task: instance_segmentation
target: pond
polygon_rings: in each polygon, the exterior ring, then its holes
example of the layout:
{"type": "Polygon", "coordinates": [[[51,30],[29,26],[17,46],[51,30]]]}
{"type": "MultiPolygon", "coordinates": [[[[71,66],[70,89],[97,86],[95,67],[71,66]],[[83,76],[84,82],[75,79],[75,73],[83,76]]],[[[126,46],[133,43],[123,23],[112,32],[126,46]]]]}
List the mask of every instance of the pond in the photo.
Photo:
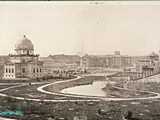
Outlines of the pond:
{"type": "Polygon", "coordinates": [[[82,85],[68,88],[64,89],[61,91],[62,93],[73,94],[82,95],[93,96],[97,96],[106,97],[107,94],[106,93],[102,88],[104,88],[106,86],[107,82],[108,81],[95,81],[91,84],[87,85],[82,85]]]}

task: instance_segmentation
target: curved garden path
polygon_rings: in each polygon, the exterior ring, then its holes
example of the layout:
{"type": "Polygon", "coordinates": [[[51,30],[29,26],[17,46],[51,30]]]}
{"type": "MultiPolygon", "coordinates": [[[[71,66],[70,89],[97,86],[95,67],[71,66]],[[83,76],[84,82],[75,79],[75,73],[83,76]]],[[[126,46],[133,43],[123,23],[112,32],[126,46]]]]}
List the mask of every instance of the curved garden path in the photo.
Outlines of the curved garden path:
{"type": "MultiPolygon", "coordinates": [[[[87,98],[91,98],[96,99],[94,98],[106,101],[127,101],[131,100],[129,101],[134,100],[142,100],[155,99],[160,98],[160,93],[153,92],[149,91],[145,91],[135,90],[141,92],[146,92],[150,94],[154,94],[154,96],[146,97],[130,98],[113,98],[94,96],[79,95],[71,94],[67,94],[59,92],[52,92],[44,90],[44,88],[49,86],[51,85],[60,84],[58,83],[63,83],[67,82],[66,83],[71,81],[75,81],[81,78],[79,75],[77,78],[66,81],[67,80],[62,81],[58,81],[53,83],[48,84],[38,87],[37,90],[46,94],[57,95],[61,95],[67,97],[76,97],[87,98]]],[[[124,90],[128,90],[132,91],[129,89],[117,87],[116,88],[124,90]]]]}
{"type": "MultiPolygon", "coordinates": [[[[57,95],[73,97],[77,98],[75,99],[68,100],[70,99],[63,100],[49,99],[43,99],[43,101],[52,102],[64,102],[68,101],[72,102],[79,101],[101,101],[99,100],[108,101],[125,101],[138,100],[142,100],[155,99],[160,98],[160,93],[152,92],[148,91],[144,91],[149,93],[152,94],[156,95],[154,96],[147,97],[135,98],[107,98],[103,97],[89,96],[80,95],[66,94],[58,92],[52,92],[44,90],[44,88],[50,85],[58,84],[64,82],[62,83],[73,81],[75,81],[81,78],[79,75],[78,77],[73,79],[67,80],[59,81],[52,83],[41,82],[33,83],[34,84],[42,84],[46,83],[46,84],[41,86],[37,88],[38,91],[46,94],[57,95]],[[87,98],[85,99],[77,99],[79,98],[87,98]]],[[[42,99],[35,99],[23,97],[13,96],[2,93],[0,93],[0,96],[6,97],[10,97],[18,100],[25,100],[38,101],[42,101],[42,99]]],[[[14,88],[22,87],[26,85],[28,85],[28,83],[18,83],[17,85],[4,88],[2,89],[0,89],[0,92],[7,91],[5,90],[13,89],[14,91],[14,88]]],[[[13,85],[13,83],[8,83],[5,85],[11,85],[11,84],[13,85]]],[[[123,88],[118,88],[121,89],[125,89],[123,88]]],[[[142,92],[144,92],[143,90],[142,92]]]]}

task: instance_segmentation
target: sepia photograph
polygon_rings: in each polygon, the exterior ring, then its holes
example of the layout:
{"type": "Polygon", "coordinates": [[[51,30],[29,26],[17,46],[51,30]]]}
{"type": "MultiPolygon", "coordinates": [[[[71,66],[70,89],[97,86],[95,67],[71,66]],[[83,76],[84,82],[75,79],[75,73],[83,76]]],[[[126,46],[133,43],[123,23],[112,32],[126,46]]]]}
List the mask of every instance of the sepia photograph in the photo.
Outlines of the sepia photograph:
{"type": "Polygon", "coordinates": [[[160,2],[142,1],[89,1],[81,2],[83,1],[39,2],[21,2],[16,1],[8,2],[1,2],[0,3],[0,120],[160,120],[160,2]]]}

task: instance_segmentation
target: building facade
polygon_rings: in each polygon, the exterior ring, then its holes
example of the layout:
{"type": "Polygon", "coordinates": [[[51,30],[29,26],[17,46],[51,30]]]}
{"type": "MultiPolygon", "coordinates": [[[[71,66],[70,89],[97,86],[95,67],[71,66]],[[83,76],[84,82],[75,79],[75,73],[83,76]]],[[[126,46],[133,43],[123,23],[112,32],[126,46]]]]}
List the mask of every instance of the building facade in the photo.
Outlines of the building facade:
{"type": "Polygon", "coordinates": [[[116,51],[115,54],[111,55],[101,55],[103,56],[97,55],[98,56],[94,55],[86,55],[81,58],[81,66],[84,70],[85,67],[86,69],[93,68],[114,68],[121,69],[126,67],[130,67],[133,66],[134,62],[134,61],[133,57],[125,55],[120,55],[120,52],[118,51],[116,51]]]}
{"type": "Polygon", "coordinates": [[[7,61],[4,65],[4,71],[3,78],[6,79],[19,79],[17,78],[24,79],[32,79],[39,78],[43,77],[43,62],[39,61],[39,55],[35,54],[34,53],[34,46],[30,40],[24,35],[23,39],[18,42],[15,46],[15,54],[9,54],[9,61],[7,61]]]}
{"type": "Polygon", "coordinates": [[[117,55],[110,55],[112,56],[107,56],[106,59],[106,66],[109,68],[122,68],[129,67],[133,65],[133,61],[131,60],[133,60],[131,56],[117,55]]]}

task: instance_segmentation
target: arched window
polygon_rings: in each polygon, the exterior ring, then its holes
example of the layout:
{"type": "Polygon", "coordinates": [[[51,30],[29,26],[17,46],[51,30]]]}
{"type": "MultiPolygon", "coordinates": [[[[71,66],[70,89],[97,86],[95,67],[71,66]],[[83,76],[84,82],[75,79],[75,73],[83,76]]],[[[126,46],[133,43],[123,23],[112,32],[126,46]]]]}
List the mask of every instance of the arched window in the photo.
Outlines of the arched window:
{"type": "Polygon", "coordinates": [[[39,70],[37,67],[37,72],[38,74],[39,70]]]}
{"type": "Polygon", "coordinates": [[[40,67],[40,71],[41,73],[41,69],[40,67]]]}
{"type": "Polygon", "coordinates": [[[14,68],[12,68],[12,73],[14,73],[14,68]]]}
{"type": "Polygon", "coordinates": [[[8,73],[8,68],[6,68],[6,73],[8,73]]]}
{"type": "Polygon", "coordinates": [[[33,68],[33,73],[35,73],[35,68],[33,68]]]}
{"type": "Polygon", "coordinates": [[[11,72],[9,67],[9,74],[11,72]]]}

